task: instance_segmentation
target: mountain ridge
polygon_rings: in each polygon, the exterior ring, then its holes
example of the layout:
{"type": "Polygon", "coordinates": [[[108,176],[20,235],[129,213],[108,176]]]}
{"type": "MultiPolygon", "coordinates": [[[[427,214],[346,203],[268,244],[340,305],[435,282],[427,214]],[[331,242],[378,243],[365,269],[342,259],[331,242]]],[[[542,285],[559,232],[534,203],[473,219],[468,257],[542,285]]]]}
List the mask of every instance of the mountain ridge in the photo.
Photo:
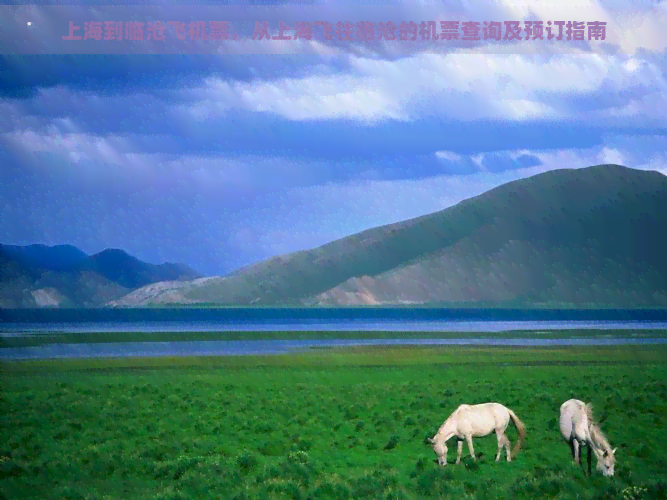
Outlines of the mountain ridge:
{"type": "Polygon", "coordinates": [[[24,247],[13,245],[0,245],[0,308],[29,307],[81,307],[100,306],[110,301],[126,295],[136,289],[148,284],[168,279],[177,280],[199,278],[201,274],[184,265],[168,263],[157,265],[145,263],[119,249],[107,249],[90,256],[70,245],[31,245],[24,247]]]}
{"type": "Polygon", "coordinates": [[[667,223],[667,178],[658,172],[636,170],[611,163],[579,169],[557,169],[503,184],[438,212],[366,230],[315,248],[275,257],[199,283],[183,282],[168,287],[158,283],[108,304],[114,306],[171,303],[202,303],[228,305],[370,305],[505,302],[577,304],[588,303],[667,307],[667,223]]]}
{"type": "Polygon", "coordinates": [[[74,246],[67,244],[50,246],[42,244],[33,244],[25,246],[0,244],[0,249],[10,256],[26,266],[53,270],[65,268],[90,256],[74,246]]]}

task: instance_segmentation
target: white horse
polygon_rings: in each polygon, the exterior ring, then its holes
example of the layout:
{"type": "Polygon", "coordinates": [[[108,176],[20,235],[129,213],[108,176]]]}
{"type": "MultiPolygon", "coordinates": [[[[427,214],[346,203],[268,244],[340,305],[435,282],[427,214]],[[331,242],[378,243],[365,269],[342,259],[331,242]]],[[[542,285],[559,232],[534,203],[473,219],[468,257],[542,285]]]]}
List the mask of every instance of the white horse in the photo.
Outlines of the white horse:
{"type": "Polygon", "coordinates": [[[484,437],[495,431],[498,442],[498,450],[496,461],[500,460],[502,450],[505,446],[508,463],[517,454],[526,435],[526,430],[524,425],[514,412],[501,404],[492,402],[474,405],[463,404],[458,407],[442,425],[434,437],[429,439],[440,465],[447,465],[447,449],[446,442],[455,435],[458,442],[456,465],[460,463],[464,438],[467,442],[471,457],[476,460],[472,441],[473,437],[484,437]],[[510,452],[510,441],[504,433],[511,419],[518,431],[519,437],[514,449],[510,452]]]}
{"type": "Polygon", "coordinates": [[[563,436],[570,446],[575,463],[580,464],[580,446],[586,444],[588,448],[588,473],[591,474],[591,451],[595,453],[598,463],[597,467],[604,476],[613,476],[614,472],[616,447],[613,450],[593,418],[592,405],[576,399],[570,399],[560,406],[560,429],[563,436]]]}

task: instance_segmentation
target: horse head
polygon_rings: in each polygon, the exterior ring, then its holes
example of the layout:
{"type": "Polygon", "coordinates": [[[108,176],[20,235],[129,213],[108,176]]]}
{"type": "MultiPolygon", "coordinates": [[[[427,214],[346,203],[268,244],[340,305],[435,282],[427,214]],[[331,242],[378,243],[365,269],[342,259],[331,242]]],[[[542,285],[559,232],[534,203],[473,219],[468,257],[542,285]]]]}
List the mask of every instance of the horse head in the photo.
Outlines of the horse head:
{"type": "Polygon", "coordinates": [[[595,453],[597,457],[598,461],[597,469],[605,476],[609,477],[614,475],[615,457],[615,453],[618,448],[615,448],[611,450],[601,450],[595,449],[595,453]]]}
{"type": "Polygon", "coordinates": [[[440,440],[436,440],[432,438],[427,438],[428,441],[437,457],[439,465],[447,465],[447,447],[444,441],[440,440]]]}

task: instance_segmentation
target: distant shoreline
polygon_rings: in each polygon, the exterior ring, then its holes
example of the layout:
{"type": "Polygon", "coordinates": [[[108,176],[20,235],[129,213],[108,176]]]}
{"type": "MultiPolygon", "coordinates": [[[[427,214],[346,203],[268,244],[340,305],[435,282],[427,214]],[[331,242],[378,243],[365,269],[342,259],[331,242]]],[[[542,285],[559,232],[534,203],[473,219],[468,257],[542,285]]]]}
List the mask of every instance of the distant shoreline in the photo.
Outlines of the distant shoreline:
{"type": "Polygon", "coordinates": [[[56,344],[94,344],[144,342],[200,342],[219,341],[232,342],[236,341],[317,340],[337,340],[410,339],[414,340],[425,339],[544,339],[578,339],[589,338],[598,339],[605,338],[662,339],[667,338],[667,329],[629,329],[564,329],[544,331],[526,330],[509,330],[497,332],[425,331],[230,331],[208,332],[204,331],[170,332],[103,332],[61,333],[55,332],[0,335],[0,349],[6,348],[32,347],[56,344]]]}

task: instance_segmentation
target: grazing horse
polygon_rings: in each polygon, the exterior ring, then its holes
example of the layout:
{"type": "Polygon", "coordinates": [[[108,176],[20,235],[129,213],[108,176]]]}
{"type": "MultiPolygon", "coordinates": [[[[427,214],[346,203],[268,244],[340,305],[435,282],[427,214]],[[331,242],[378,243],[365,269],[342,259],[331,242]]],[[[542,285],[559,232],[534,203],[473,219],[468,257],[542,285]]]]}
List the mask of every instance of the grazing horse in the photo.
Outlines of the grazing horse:
{"type": "Polygon", "coordinates": [[[446,442],[455,435],[458,442],[456,465],[460,463],[464,439],[466,439],[472,460],[476,460],[473,445],[472,438],[486,436],[495,431],[498,442],[498,450],[496,461],[500,460],[502,450],[505,446],[508,463],[517,454],[526,435],[526,429],[524,425],[514,412],[501,404],[492,402],[474,405],[463,404],[459,406],[441,426],[434,437],[428,439],[432,446],[440,465],[447,465],[447,449],[446,442]],[[504,433],[511,419],[518,431],[519,437],[514,449],[510,452],[510,441],[504,433]]]}
{"type": "Polygon", "coordinates": [[[575,463],[580,464],[580,446],[586,444],[588,448],[587,464],[589,477],[591,474],[591,452],[595,453],[598,463],[597,467],[604,476],[614,476],[615,454],[617,448],[612,449],[593,417],[592,406],[576,399],[570,399],[560,406],[560,429],[563,436],[570,445],[573,458],[575,463]]]}

